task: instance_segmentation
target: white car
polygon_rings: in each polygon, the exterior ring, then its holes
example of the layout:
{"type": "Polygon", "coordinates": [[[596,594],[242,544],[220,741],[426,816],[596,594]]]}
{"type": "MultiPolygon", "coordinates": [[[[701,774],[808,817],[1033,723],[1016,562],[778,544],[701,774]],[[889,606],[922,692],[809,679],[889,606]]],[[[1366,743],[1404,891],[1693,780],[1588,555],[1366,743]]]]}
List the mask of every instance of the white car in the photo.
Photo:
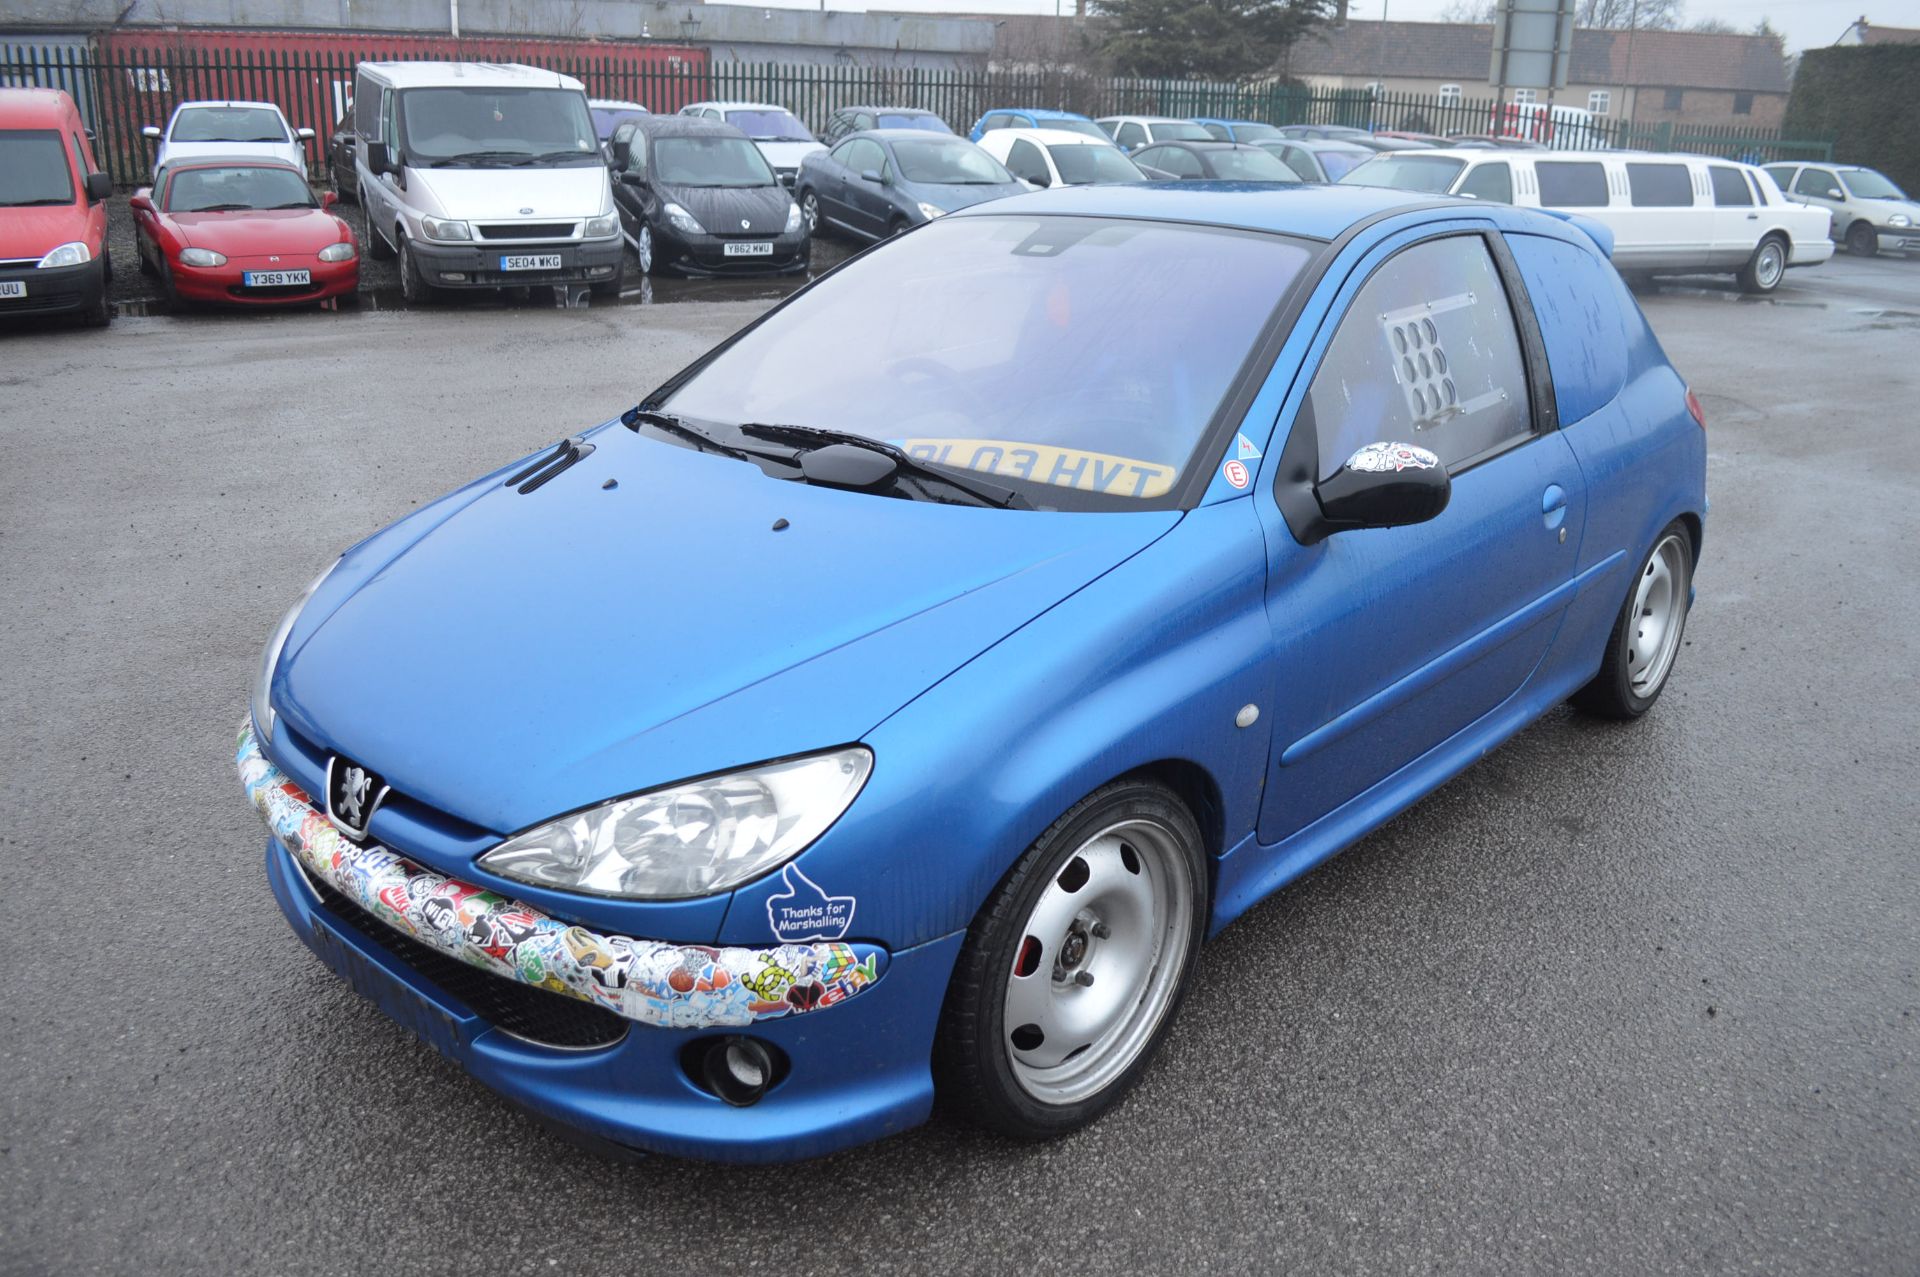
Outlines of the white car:
{"type": "Polygon", "coordinates": [[[1440,149],[1381,153],[1349,172],[1341,182],[1471,198],[1575,213],[1605,225],[1613,235],[1612,261],[1621,272],[1653,274],[1732,273],[1747,292],[1766,293],[1778,288],[1787,268],[1817,265],[1833,256],[1829,213],[1787,200],[1771,177],[1752,165],[1695,155],[1607,151],[1592,152],[1440,149]]]}
{"type": "Polygon", "coordinates": [[[719,120],[738,128],[754,142],[784,185],[792,187],[802,161],[809,155],[827,150],[789,110],[775,104],[738,101],[703,101],[683,107],[679,114],[719,120]]]}
{"type": "Polygon", "coordinates": [[[1149,180],[1136,164],[1111,144],[1084,134],[1064,130],[1022,128],[992,130],[984,133],[977,144],[1030,186],[1039,187],[1142,181],[1149,180]]]}
{"type": "Polygon", "coordinates": [[[1096,122],[1123,151],[1131,152],[1151,143],[1169,141],[1203,141],[1214,140],[1205,127],[1191,120],[1154,116],[1112,116],[1099,118],[1096,122]]]}
{"type": "Polygon", "coordinates": [[[169,160],[207,156],[230,158],[243,156],[273,159],[307,170],[306,144],[316,136],[311,128],[292,129],[277,104],[249,101],[190,101],[179,104],[164,130],[152,124],[141,129],[143,137],[159,141],[152,172],[156,173],[169,160]]]}

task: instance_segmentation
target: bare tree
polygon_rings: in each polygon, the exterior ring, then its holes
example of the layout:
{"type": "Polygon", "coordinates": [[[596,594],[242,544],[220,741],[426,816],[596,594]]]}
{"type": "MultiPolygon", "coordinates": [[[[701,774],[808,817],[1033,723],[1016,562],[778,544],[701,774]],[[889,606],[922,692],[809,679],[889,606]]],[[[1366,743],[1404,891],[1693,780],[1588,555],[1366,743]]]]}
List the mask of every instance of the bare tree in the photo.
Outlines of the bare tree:
{"type": "Polygon", "coordinates": [[[1580,0],[1576,13],[1577,27],[1624,30],[1629,29],[1671,30],[1682,26],[1684,0],[1580,0]]]}
{"type": "Polygon", "coordinates": [[[1492,24],[1498,8],[1497,0],[1451,0],[1439,13],[1439,19],[1444,22],[1466,24],[1492,24]]]}

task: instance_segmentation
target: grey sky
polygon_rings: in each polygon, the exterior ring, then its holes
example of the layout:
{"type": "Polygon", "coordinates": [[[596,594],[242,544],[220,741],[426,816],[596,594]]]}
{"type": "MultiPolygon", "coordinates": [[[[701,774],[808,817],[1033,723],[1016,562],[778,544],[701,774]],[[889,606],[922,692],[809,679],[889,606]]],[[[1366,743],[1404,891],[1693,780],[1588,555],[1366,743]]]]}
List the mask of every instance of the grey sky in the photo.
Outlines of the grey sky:
{"type": "MultiPolygon", "coordinates": [[[[1789,52],[1832,44],[1861,13],[1869,0],[1684,0],[1688,21],[1710,17],[1722,19],[1746,31],[1766,17],[1784,34],[1789,52]]],[[[1056,12],[1055,0],[873,0],[824,0],[828,8],[846,10],[885,9],[894,11],[1044,13],[1056,12]]],[[[1385,0],[1388,17],[1410,20],[1436,20],[1450,0],[1385,0]]],[[[1878,0],[1879,13],[1869,6],[1865,16],[1889,26],[1920,26],[1920,12],[1911,12],[1911,0],[1891,5],[1878,0]]],[[[1379,18],[1382,0],[1359,0],[1350,7],[1356,17],[1379,18]]],[[[820,0],[763,0],[774,7],[818,9],[820,0]]],[[[1058,0],[1071,13],[1071,0],[1058,0]]]]}

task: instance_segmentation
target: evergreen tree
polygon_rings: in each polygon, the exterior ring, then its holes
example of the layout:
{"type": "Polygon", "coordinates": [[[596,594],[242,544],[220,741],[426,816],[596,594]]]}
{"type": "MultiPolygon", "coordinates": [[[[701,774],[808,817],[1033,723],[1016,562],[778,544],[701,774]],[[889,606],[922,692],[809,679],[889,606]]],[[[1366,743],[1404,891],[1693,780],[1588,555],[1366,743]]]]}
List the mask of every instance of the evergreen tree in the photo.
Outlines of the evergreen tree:
{"type": "Polygon", "coordinates": [[[1238,80],[1272,70],[1290,46],[1331,11],[1331,0],[1094,0],[1094,11],[1106,19],[1108,34],[1102,47],[1122,75],[1238,80]]]}

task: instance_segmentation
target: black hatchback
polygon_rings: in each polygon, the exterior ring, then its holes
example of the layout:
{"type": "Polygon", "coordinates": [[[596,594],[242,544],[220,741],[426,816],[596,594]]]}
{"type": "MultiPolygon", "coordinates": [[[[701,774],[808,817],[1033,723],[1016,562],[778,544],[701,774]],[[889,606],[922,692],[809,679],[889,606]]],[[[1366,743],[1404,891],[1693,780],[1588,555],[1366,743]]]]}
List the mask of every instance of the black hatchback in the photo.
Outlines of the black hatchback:
{"type": "Polygon", "coordinates": [[[796,204],[754,143],[733,125],[697,117],[657,115],[622,122],[610,139],[613,191],[624,231],[644,274],[659,268],[693,274],[795,273],[807,268],[810,240],[796,204]]]}

